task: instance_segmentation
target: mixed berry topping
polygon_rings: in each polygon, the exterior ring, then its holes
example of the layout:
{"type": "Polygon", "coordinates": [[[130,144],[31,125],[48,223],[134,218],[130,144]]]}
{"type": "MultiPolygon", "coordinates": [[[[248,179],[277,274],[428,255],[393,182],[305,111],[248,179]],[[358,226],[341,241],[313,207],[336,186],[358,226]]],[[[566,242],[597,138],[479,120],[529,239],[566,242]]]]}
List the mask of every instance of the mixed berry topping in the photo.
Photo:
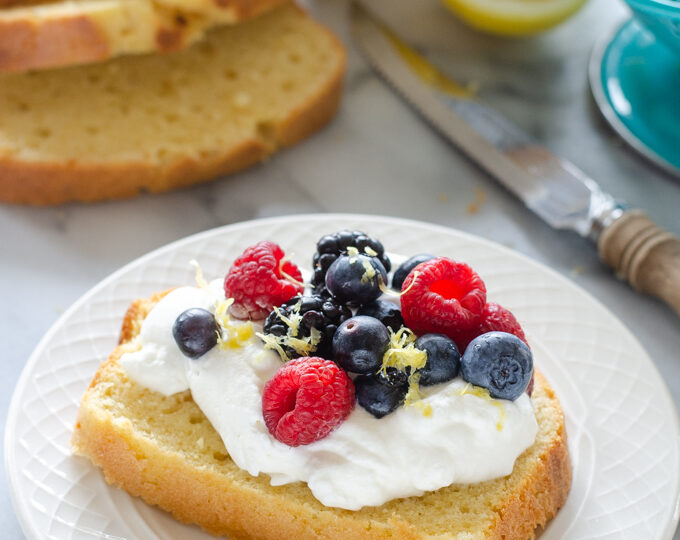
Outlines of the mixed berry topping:
{"type": "Polygon", "coordinates": [[[442,256],[422,263],[415,270],[411,272],[403,283],[401,300],[402,312],[406,325],[417,334],[432,333],[441,333],[447,335],[456,342],[478,326],[486,300],[486,288],[480,277],[466,264],[442,256]]]}
{"type": "Polygon", "coordinates": [[[351,318],[341,324],[333,338],[333,360],[341,367],[349,372],[361,374],[375,373],[382,367],[384,355],[390,343],[390,335],[385,325],[376,318],[360,315],[351,318]]]}
{"type": "Polygon", "coordinates": [[[467,348],[461,359],[461,373],[464,379],[473,384],[487,389],[491,397],[499,399],[515,400],[525,392],[533,374],[533,361],[531,351],[525,343],[514,335],[503,332],[488,332],[474,339],[467,348]]]}
{"type": "Polygon", "coordinates": [[[173,336],[179,348],[186,357],[196,359],[205,354],[217,344],[219,332],[218,325],[214,316],[211,312],[201,308],[190,308],[181,313],[174,322],[172,330],[173,336]]]}
{"type": "Polygon", "coordinates": [[[322,236],[317,243],[317,249],[313,259],[313,272],[311,283],[316,293],[320,293],[325,290],[326,273],[335,260],[342,254],[348,254],[348,248],[353,247],[360,253],[375,257],[379,260],[386,272],[390,271],[391,263],[384,250],[382,243],[360,231],[343,230],[335,233],[322,236]]]}
{"type": "Polygon", "coordinates": [[[284,364],[266,384],[262,395],[263,419],[272,436],[290,446],[305,445],[325,437],[349,415],[356,403],[378,419],[404,405],[409,406],[427,396],[419,388],[443,384],[457,377],[487,390],[492,398],[514,400],[526,391],[530,396],[533,385],[533,359],[522,328],[512,313],[498,304],[486,301],[486,284],[466,263],[422,253],[405,260],[394,272],[391,283],[401,293],[391,293],[386,287],[391,264],[380,242],[359,231],[342,231],[322,237],[317,243],[312,280],[306,295],[299,268],[285,258],[283,250],[273,242],[263,241],[245,250],[229,270],[223,285],[228,299],[215,314],[196,308],[185,311],[177,319],[172,330],[179,348],[189,358],[199,358],[222,340],[223,318],[228,306],[236,318],[265,319],[262,333],[257,334],[268,348],[278,352],[284,364]],[[380,298],[382,294],[393,294],[393,299],[380,298]]]}
{"type": "Polygon", "coordinates": [[[225,295],[229,298],[233,298],[234,302],[230,309],[235,318],[257,320],[264,319],[277,306],[303,292],[302,276],[298,267],[289,261],[285,260],[283,251],[277,244],[267,241],[263,241],[246,249],[241,256],[237,258],[227,274],[224,284],[225,295]]]}
{"type": "Polygon", "coordinates": [[[381,295],[381,289],[387,281],[387,276],[384,266],[377,258],[356,253],[341,255],[335,260],[326,273],[325,282],[327,291],[340,302],[355,306],[370,303],[376,300],[381,295]]]}
{"type": "Polygon", "coordinates": [[[304,295],[294,297],[281,305],[274,308],[265,321],[264,326],[265,343],[274,343],[272,347],[281,352],[284,360],[288,360],[302,356],[309,356],[312,352],[315,356],[332,359],[332,341],[335,333],[340,324],[351,317],[352,313],[348,307],[330,298],[317,295],[304,295]]]}
{"type": "Polygon", "coordinates": [[[403,283],[408,275],[418,265],[429,260],[436,258],[434,255],[426,254],[418,254],[404,261],[394,272],[391,285],[394,290],[401,291],[403,283]]]}
{"type": "Polygon", "coordinates": [[[376,318],[382,322],[383,324],[394,332],[397,332],[405,324],[401,312],[400,307],[396,304],[392,302],[384,300],[377,300],[373,302],[362,306],[357,311],[357,315],[364,315],[376,318]]]}
{"type": "Polygon", "coordinates": [[[262,397],[262,407],[265,424],[272,435],[278,440],[290,446],[296,446],[308,444],[325,437],[345,420],[352,410],[355,403],[354,383],[347,374],[334,362],[316,357],[301,357],[284,364],[265,385],[262,397]]]}

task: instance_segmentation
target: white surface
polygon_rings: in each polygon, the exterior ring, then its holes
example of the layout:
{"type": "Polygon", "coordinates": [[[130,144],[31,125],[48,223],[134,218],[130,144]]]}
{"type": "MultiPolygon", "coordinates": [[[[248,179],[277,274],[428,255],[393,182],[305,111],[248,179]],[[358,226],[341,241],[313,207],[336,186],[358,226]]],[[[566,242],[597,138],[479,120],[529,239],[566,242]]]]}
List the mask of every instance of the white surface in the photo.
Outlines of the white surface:
{"type": "Polygon", "coordinates": [[[17,386],[7,423],[6,460],[18,515],[28,538],[80,539],[89,538],[159,538],[196,539],[209,537],[197,529],[176,524],[170,517],[106,485],[99,472],[84,459],[70,456],[68,442],[79,399],[98,365],[115,344],[121,317],[130,300],[174,285],[193,282],[190,259],[199,259],[207,276],[223,274],[234,257],[259,239],[272,239],[301,260],[310,260],[318,234],[346,227],[360,229],[381,239],[389,251],[406,254],[425,251],[457,258],[471,264],[486,282],[489,297],[513,310],[538,352],[539,368],[553,384],[564,406],[574,469],[573,486],[567,504],[544,532],[543,540],[601,538],[664,540],[671,538],[676,525],[680,475],[679,422],[668,393],[653,364],[632,335],[600,304],[552,271],[502,247],[471,236],[435,226],[384,218],[324,215],[283,218],[246,223],[207,232],[170,245],[133,262],[98,285],[74,305],[50,331],[31,357],[17,386]]]}
{"type": "MultiPolygon", "coordinates": [[[[67,307],[108,274],[146,252],[193,233],[241,220],[306,212],[358,212],[395,215],[450,226],[500,243],[544,263],[589,292],[613,311],[642,344],[670,388],[677,408],[680,403],[680,320],[669,308],[619,282],[599,261],[591,244],[573,235],[555,232],[525,210],[514,198],[426,127],[371,71],[352,44],[346,22],[346,0],[306,0],[316,17],[333,28],[349,48],[346,94],[339,115],[329,127],[302,144],[283,151],[263,165],[226,179],[172,193],[93,205],[74,204],[56,208],[0,207],[0,341],[2,348],[0,387],[0,432],[4,429],[10,398],[21,371],[38,342],[67,307]],[[470,209],[483,192],[485,201],[470,209]]],[[[556,153],[573,161],[608,191],[647,211],[662,226],[680,235],[680,182],[651,167],[612,132],[592,102],[586,76],[589,55],[594,41],[628,13],[622,0],[591,0],[570,21],[545,34],[520,40],[484,36],[463,26],[435,0],[372,0],[404,36],[454,77],[478,86],[481,97],[556,153]]],[[[0,467],[0,538],[11,540],[23,538],[10,498],[4,467],[0,467]]]]}

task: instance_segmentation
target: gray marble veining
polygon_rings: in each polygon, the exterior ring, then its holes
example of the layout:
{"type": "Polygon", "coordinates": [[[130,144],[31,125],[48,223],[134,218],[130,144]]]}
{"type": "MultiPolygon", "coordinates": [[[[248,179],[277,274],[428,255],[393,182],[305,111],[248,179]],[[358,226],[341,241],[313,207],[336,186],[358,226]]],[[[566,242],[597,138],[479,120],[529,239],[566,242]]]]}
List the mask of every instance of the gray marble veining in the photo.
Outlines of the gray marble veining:
{"type": "MultiPolygon", "coordinates": [[[[522,207],[520,203],[424,125],[372,72],[351,44],[344,0],[307,0],[313,14],[333,28],[348,46],[349,57],[345,99],[338,118],[320,134],[255,168],[230,178],[173,193],[94,205],[68,205],[58,208],[31,208],[0,205],[0,341],[4,351],[0,384],[0,427],[3,431],[12,389],[33,347],[65,308],[105,276],[145,252],[182,237],[223,224],[266,216],[329,211],[392,215],[428,221],[456,228],[502,243],[552,267],[586,289],[619,316],[646,348],[668,385],[676,404],[680,404],[680,320],[664,305],[636,293],[606,271],[588,242],[571,234],[554,232],[522,207]],[[470,204],[477,204],[478,212],[470,212],[470,204]]],[[[634,154],[610,131],[592,103],[587,84],[586,66],[593,42],[628,14],[620,0],[591,0],[571,21],[541,36],[521,40],[487,37],[465,28],[435,0],[373,0],[379,9],[404,36],[454,77],[478,87],[480,96],[555,152],[575,162],[609,192],[649,211],[659,224],[680,235],[680,183],[634,154]]],[[[0,473],[0,529],[2,538],[22,538],[11,506],[3,468],[0,473]]]]}

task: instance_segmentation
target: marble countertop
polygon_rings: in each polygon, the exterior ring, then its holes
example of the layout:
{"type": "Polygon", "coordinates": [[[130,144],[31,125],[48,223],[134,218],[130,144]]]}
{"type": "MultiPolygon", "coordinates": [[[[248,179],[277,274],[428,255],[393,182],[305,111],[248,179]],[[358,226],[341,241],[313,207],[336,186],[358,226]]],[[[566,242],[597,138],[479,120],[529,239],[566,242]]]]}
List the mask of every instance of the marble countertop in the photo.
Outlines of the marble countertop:
{"type": "MultiPolygon", "coordinates": [[[[51,208],[34,208],[0,205],[0,341],[4,351],[0,384],[0,432],[4,432],[7,411],[14,385],[33,348],[66,307],[112,271],[152,249],[185,236],[220,225],[267,216],[315,212],[347,212],[390,215],[428,221],[473,233],[513,248],[555,269],[591,293],[619,316],[650,354],[668,385],[676,405],[680,405],[680,320],[666,305],[640,295],[613,277],[587,242],[572,234],[555,232],[522,207],[519,202],[423,124],[373,73],[350,42],[344,0],[307,0],[314,14],[334,29],[348,46],[349,60],[345,99],[337,119],[320,134],[255,168],[232,177],[187,190],[119,202],[51,208]]],[[[405,37],[451,74],[478,87],[482,97],[554,151],[578,164],[608,191],[648,211],[660,225],[680,235],[680,182],[653,167],[623,144],[601,118],[590,96],[586,73],[589,54],[595,40],[628,15],[620,0],[591,0],[571,21],[541,36],[520,40],[493,38],[472,32],[454,19],[436,0],[373,0],[388,6],[390,22],[403,31],[405,37]]],[[[11,506],[4,468],[0,468],[0,528],[3,538],[23,538],[11,506]]]]}

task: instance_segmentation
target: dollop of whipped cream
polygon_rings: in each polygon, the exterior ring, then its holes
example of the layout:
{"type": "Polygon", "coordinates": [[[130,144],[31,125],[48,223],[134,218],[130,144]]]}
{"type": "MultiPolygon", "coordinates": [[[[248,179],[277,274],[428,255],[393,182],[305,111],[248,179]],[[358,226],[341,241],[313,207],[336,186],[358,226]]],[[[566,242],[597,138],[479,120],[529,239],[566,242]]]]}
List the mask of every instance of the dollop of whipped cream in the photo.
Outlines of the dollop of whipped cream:
{"type": "Polygon", "coordinates": [[[261,396],[264,385],[282,364],[277,354],[264,349],[259,339],[254,337],[238,348],[214,348],[196,360],[189,359],[180,352],[172,335],[172,327],[177,316],[186,309],[198,307],[213,311],[224,298],[221,280],[215,280],[207,288],[181,287],[166,295],[146,317],[139,336],[140,350],[123,355],[120,362],[133,381],[166,395],[190,389],[194,400],[220,435],[230,456],[239,467],[252,475],[268,474],[273,485],[305,481],[315,497],[326,506],[357,510],[365,506],[377,506],[396,498],[415,496],[456,483],[474,483],[509,475],[517,457],[535,441],[537,425],[530,398],[525,394],[515,401],[493,400],[473,390],[460,378],[432,387],[420,387],[425,397],[415,405],[401,407],[381,419],[375,418],[358,405],[344,422],[327,437],[304,446],[288,447],[269,434],[262,417],[261,396]]]}

